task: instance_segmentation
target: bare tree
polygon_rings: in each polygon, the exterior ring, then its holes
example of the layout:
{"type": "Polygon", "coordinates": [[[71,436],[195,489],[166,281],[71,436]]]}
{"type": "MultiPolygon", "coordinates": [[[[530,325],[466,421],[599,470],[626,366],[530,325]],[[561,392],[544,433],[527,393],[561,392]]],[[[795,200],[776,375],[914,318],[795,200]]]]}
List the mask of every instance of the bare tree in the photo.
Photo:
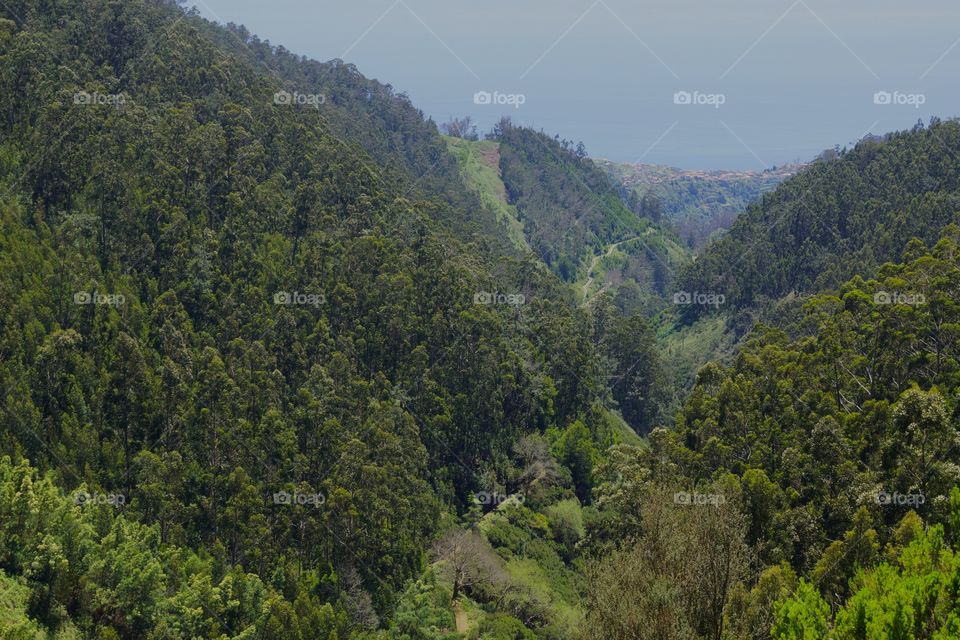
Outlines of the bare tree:
{"type": "Polygon", "coordinates": [[[456,600],[462,591],[473,589],[482,585],[497,587],[507,582],[506,573],[499,558],[490,546],[478,532],[455,529],[447,533],[433,545],[432,554],[435,560],[441,562],[441,573],[453,582],[452,600],[456,600]]]}
{"type": "Polygon", "coordinates": [[[515,479],[515,483],[520,487],[527,488],[535,484],[542,484],[548,487],[559,486],[570,479],[563,477],[563,470],[551,454],[546,440],[541,435],[528,435],[519,440],[514,446],[514,452],[523,464],[522,470],[515,479]]]}
{"type": "Polygon", "coordinates": [[[380,620],[374,608],[370,594],[364,589],[361,576],[352,565],[347,565],[339,569],[346,607],[349,612],[354,623],[365,629],[375,629],[380,625],[380,620]]]}

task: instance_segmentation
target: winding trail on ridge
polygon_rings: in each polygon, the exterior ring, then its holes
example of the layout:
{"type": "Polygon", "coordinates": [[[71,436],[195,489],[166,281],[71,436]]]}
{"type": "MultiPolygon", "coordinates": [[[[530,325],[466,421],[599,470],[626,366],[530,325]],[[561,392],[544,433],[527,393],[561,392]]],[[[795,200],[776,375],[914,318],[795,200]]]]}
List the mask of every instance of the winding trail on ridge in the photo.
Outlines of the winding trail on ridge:
{"type": "MultiPolygon", "coordinates": [[[[614,251],[622,244],[646,237],[654,233],[654,227],[649,227],[643,234],[624,239],[609,245],[604,253],[594,256],[590,264],[588,271],[588,278],[584,283],[582,289],[583,304],[587,304],[592,297],[588,292],[593,283],[594,279],[593,273],[600,260],[611,256],[614,251]]],[[[596,295],[603,291],[603,287],[600,288],[596,295]]]]}

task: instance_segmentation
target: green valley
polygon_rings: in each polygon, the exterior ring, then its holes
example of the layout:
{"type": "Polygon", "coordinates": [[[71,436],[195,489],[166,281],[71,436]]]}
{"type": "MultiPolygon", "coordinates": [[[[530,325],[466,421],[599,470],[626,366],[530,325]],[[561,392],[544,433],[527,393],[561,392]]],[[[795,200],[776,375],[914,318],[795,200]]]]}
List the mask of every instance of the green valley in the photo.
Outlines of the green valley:
{"type": "MultiPolygon", "coordinates": [[[[437,126],[408,96],[341,60],[317,62],[170,0],[5,0],[0,12],[0,639],[23,640],[943,640],[960,636],[960,120],[938,118],[797,164],[761,172],[692,172],[590,159],[586,147],[501,115],[480,135],[467,117],[437,126]]],[[[503,95],[479,92],[473,104],[492,109],[503,95]]]]}

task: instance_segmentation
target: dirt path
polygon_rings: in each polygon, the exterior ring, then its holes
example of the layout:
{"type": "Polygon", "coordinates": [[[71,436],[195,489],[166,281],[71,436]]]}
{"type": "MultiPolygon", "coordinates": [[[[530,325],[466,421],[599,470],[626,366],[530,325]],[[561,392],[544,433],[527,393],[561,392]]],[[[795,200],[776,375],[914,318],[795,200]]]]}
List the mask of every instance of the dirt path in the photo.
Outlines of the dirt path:
{"type": "Polygon", "coordinates": [[[469,628],[468,619],[466,614],[461,607],[459,601],[455,601],[453,605],[455,615],[456,627],[457,633],[467,633],[469,628]]]}
{"type": "Polygon", "coordinates": [[[499,174],[500,170],[500,157],[499,144],[497,144],[491,149],[487,150],[482,148],[478,149],[478,153],[482,162],[499,174]]]}
{"type": "Polygon", "coordinates": [[[600,260],[607,257],[611,256],[618,246],[623,244],[649,235],[654,231],[651,227],[642,235],[636,236],[619,241],[608,246],[606,252],[600,255],[593,256],[588,272],[588,278],[583,287],[583,300],[584,304],[590,299],[589,290],[594,281],[593,272],[600,260]]]}
{"type": "Polygon", "coordinates": [[[609,245],[605,254],[598,255],[594,256],[588,270],[588,278],[583,287],[583,293],[584,301],[587,300],[589,290],[592,285],[594,279],[593,274],[599,260],[605,257],[609,257],[619,243],[609,245]]]}

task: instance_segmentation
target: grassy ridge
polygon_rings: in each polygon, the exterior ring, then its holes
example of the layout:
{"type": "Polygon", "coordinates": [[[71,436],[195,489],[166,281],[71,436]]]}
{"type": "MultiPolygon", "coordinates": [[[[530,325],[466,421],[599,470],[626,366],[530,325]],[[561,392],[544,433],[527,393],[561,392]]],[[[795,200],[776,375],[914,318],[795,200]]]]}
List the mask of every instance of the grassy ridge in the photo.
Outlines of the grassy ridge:
{"type": "Polygon", "coordinates": [[[472,141],[449,136],[444,136],[450,150],[457,160],[461,175],[466,185],[479,196],[481,203],[495,214],[497,221],[505,227],[507,235],[516,248],[523,251],[529,251],[530,247],[524,234],[523,224],[520,220],[516,207],[508,203],[505,187],[501,178],[499,168],[499,143],[492,141],[472,141]]]}

